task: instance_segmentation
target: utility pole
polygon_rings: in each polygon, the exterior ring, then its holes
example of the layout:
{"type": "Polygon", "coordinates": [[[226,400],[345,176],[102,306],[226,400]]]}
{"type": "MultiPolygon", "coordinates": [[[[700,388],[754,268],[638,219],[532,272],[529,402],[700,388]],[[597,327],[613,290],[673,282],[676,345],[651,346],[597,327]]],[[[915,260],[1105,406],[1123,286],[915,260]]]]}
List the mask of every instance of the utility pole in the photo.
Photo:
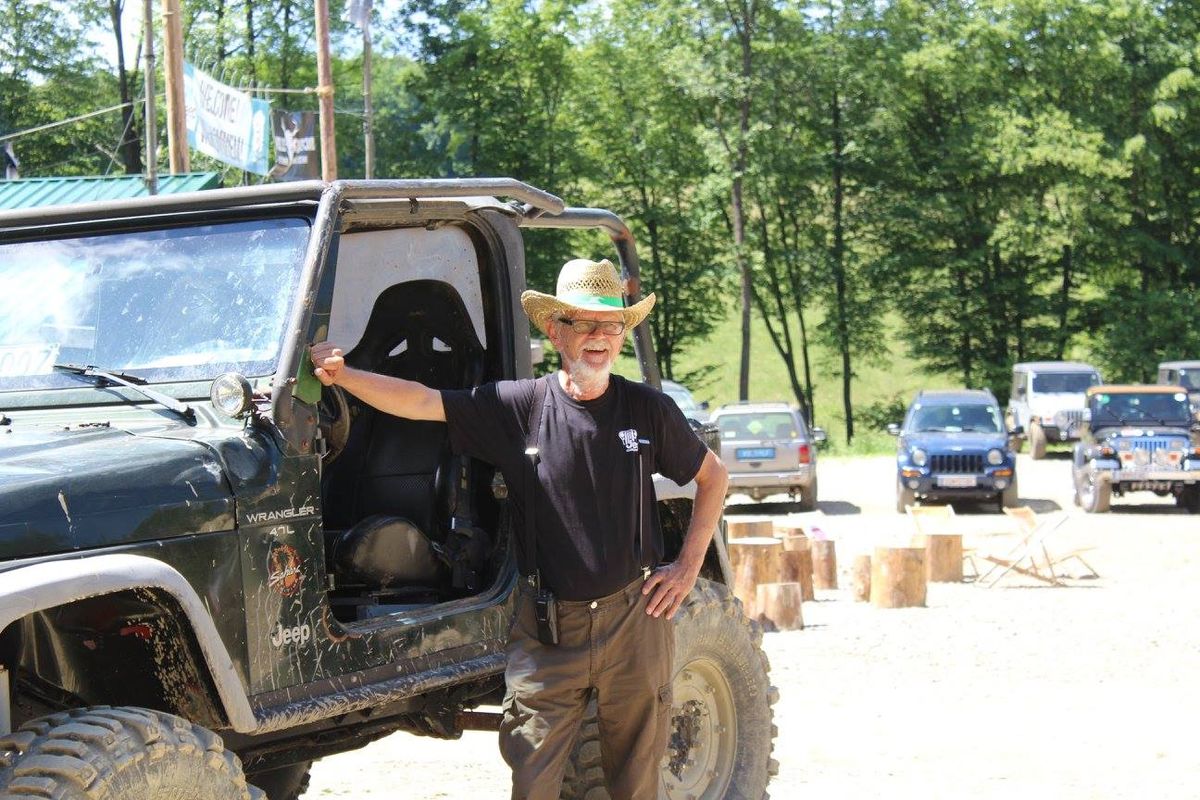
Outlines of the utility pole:
{"type": "Polygon", "coordinates": [[[373,128],[372,91],[372,46],[370,24],[371,20],[372,0],[363,0],[362,23],[363,45],[363,76],[364,120],[363,124],[365,144],[365,159],[364,178],[371,179],[374,175],[374,147],[373,128]]]}
{"type": "Polygon", "coordinates": [[[183,81],[183,39],[180,0],[162,0],[165,60],[164,66],[166,89],[168,148],[171,174],[187,173],[190,169],[189,154],[187,138],[183,81]]]}
{"type": "Polygon", "coordinates": [[[145,66],[144,71],[145,101],[145,117],[144,121],[146,154],[145,161],[147,190],[152,196],[158,193],[157,168],[157,124],[155,102],[155,64],[152,7],[152,0],[143,0],[145,66]]]}
{"type": "Polygon", "coordinates": [[[333,99],[334,91],[329,52],[329,29],[328,0],[316,0],[315,6],[317,49],[319,116],[322,162],[322,180],[332,181],[337,179],[333,99]]]}

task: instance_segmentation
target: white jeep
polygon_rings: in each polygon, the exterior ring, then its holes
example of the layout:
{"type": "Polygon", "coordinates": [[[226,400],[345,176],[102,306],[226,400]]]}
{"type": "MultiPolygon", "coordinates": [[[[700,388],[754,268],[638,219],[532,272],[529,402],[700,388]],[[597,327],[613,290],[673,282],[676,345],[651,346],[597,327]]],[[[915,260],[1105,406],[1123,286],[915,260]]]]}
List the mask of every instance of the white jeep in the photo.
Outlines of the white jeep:
{"type": "Polygon", "coordinates": [[[1082,362],[1049,361],[1045,362],[1024,362],[1014,364],[1011,391],[1006,413],[1009,429],[1024,431],[1014,435],[1014,446],[1019,452],[1023,439],[1028,439],[1034,460],[1044,458],[1048,442],[1078,441],[1086,407],[1085,393],[1089,387],[1102,383],[1101,375],[1095,367],[1082,362]]]}

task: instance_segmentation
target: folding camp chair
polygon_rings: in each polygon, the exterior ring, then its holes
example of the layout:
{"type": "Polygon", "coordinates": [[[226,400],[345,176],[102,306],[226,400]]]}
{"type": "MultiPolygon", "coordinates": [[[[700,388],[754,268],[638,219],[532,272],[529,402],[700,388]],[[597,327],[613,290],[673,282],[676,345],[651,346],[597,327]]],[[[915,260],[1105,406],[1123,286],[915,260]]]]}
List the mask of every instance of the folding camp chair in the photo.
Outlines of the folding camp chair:
{"type": "Polygon", "coordinates": [[[1030,507],[1003,509],[1007,515],[1016,522],[1019,542],[1003,553],[975,553],[979,558],[992,564],[991,568],[978,579],[988,587],[994,586],[1010,572],[1015,572],[1054,586],[1062,585],[1058,577],[1056,567],[1070,560],[1077,560],[1086,567],[1092,577],[1098,577],[1098,573],[1083,559],[1081,553],[1093,548],[1086,547],[1055,553],[1047,546],[1047,541],[1069,518],[1064,514],[1039,519],[1030,507]],[[988,580],[999,569],[999,574],[988,580]]]}

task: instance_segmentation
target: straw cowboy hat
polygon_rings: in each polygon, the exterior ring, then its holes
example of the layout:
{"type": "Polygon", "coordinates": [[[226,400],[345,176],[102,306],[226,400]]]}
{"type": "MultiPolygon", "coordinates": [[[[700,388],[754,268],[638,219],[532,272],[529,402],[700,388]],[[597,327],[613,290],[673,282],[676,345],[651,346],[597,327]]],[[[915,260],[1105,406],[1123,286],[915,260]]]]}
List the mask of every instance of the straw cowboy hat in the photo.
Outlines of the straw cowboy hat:
{"type": "Polygon", "coordinates": [[[560,271],[554,296],[530,290],[521,293],[521,303],[530,320],[547,336],[549,322],[560,317],[571,317],[576,311],[619,311],[622,315],[627,329],[635,327],[644,320],[655,304],[656,296],[652,293],[634,305],[626,307],[623,300],[623,285],[612,262],[606,259],[597,262],[586,259],[574,259],[564,264],[560,271]]]}

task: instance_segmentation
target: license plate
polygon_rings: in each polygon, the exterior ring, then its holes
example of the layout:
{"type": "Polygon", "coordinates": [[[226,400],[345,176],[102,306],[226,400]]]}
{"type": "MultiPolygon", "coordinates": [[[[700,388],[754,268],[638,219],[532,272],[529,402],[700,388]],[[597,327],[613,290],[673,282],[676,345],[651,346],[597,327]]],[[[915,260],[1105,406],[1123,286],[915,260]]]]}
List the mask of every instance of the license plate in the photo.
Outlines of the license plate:
{"type": "Polygon", "coordinates": [[[739,460],[754,461],[774,459],[775,455],[775,448],[771,447],[764,447],[760,448],[740,448],[736,449],[736,458],[739,460]]]}
{"type": "Polygon", "coordinates": [[[945,488],[974,488],[977,484],[977,480],[975,476],[971,475],[945,475],[937,477],[937,486],[945,488]]]}

